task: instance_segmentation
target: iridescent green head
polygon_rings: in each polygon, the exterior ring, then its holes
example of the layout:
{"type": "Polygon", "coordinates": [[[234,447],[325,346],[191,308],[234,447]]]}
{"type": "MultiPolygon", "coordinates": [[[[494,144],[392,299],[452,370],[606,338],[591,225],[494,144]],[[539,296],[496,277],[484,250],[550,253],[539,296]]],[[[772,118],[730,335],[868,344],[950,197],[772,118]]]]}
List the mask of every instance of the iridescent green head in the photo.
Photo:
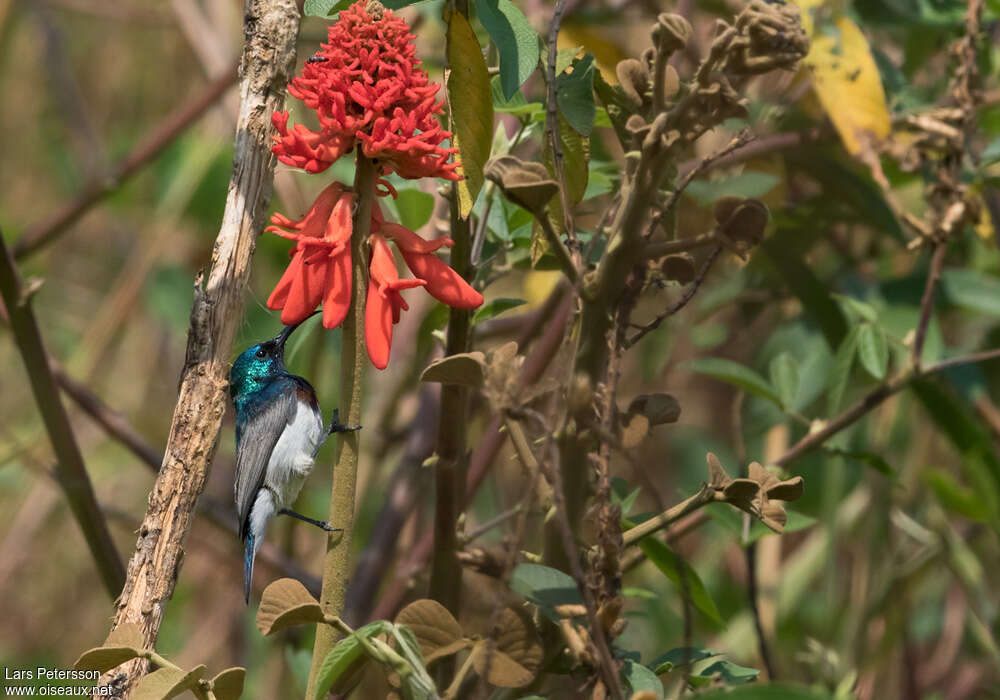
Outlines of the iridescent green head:
{"type": "Polygon", "coordinates": [[[272,339],[252,346],[239,355],[232,367],[230,374],[230,393],[233,398],[252,393],[262,388],[275,376],[285,371],[284,358],[285,343],[291,334],[301,323],[286,326],[279,335],[272,339]]]}

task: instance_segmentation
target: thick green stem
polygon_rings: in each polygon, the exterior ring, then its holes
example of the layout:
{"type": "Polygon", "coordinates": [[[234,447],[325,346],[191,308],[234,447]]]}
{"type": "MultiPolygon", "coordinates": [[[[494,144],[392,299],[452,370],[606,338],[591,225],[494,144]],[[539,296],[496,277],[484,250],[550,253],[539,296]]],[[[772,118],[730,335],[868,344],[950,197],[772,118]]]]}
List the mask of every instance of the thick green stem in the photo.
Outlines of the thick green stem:
{"type": "MultiPolygon", "coordinates": [[[[354,187],[358,201],[351,244],[353,293],[350,310],[342,326],[340,393],[340,417],[348,425],[359,425],[361,420],[361,392],[365,359],[364,334],[364,319],[367,277],[368,244],[377,172],[375,163],[359,152],[354,187]]],[[[321,605],[326,615],[339,617],[342,613],[350,568],[359,446],[361,430],[338,434],[331,501],[328,522],[342,531],[329,534],[323,569],[321,605]]],[[[328,625],[318,625],[306,698],[314,698],[319,667],[336,642],[339,633],[328,625]]]]}
{"type": "MultiPolygon", "coordinates": [[[[429,592],[429,596],[457,615],[461,598],[462,568],[457,559],[457,519],[463,508],[468,456],[466,423],[468,402],[467,388],[455,385],[443,385],[441,391],[441,397],[436,446],[434,547],[429,592]]],[[[471,249],[471,231],[470,220],[460,218],[457,195],[452,197],[451,216],[451,235],[454,241],[450,262],[453,269],[464,278],[469,279],[475,274],[470,261],[471,249]]],[[[469,348],[471,329],[471,314],[470,310],[450,308],[445,353],[451,355],[466,352],[469,348]]],[[[444,659],[438,665],[438,679],[439,683],[454,670],[452,660],[444,659]]]]}

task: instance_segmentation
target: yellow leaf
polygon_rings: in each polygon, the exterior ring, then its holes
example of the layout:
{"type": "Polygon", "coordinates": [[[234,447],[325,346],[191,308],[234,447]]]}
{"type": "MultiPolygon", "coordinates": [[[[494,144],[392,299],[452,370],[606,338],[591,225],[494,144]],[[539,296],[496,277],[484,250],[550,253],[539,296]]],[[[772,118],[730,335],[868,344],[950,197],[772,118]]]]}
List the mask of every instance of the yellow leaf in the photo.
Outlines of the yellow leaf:
{"type": "Polygon", "coordinates": [[[848,152],[855,156],[861,154],[873,138],[880,139],[889,135],[890,120],[880,76],[866,38],[857,25],[848,17],[838,13],[820,0],[793,0],[801,12],[803,26],[810,36],[811,48],[804,61],[812,74],[814,91],[841,138],[848,152]],[[832,12],[835,16],[829,20],[820,14],[832,12]]]}
{"type": "Polygon", "coordinates": [[[489,74],[479,42],[465,17],[456,11],[448,16],[447,54],[450,71],[447,82],[448,99],[450,105],[454,147],[458,147],[461,165],[458,171],[465,178],[457,183],[461,217],[466,218],[471,211],[476,198],[484,183],[483,169],[489,158],[493,132],[493,105],[489,74]]]}
{"type": "MultiPolygon", "coordinates": [[[[589,26],[581,24],[564,23],[561,27],[557,39],[557,49],[562,49],[580,46],[595,56],[595,63],[603,78],[612,85],[618,84],[615,69],[619,61],[623,60],[629,56],[617,43],[606,38],[606,33],[589,26]]],[[[543,61],[547,60],[543,54],[543,61]]]]}
{"type": "Polygon", "coordinates": [[[984,200],[980,197],[979,217],[974,223],[974,229],[981,238],[990,243],[995,242],[994,231],[995,233],[995,226],[991,213],[984,200]]]}
{"type": "Polygon", "coordinates": [[[537,308],[547,299],[563,276],[560,271],[550,270],[531,270],[524,277],[522,293],[527,302],[527,308],[532,309],[537,308]]]}

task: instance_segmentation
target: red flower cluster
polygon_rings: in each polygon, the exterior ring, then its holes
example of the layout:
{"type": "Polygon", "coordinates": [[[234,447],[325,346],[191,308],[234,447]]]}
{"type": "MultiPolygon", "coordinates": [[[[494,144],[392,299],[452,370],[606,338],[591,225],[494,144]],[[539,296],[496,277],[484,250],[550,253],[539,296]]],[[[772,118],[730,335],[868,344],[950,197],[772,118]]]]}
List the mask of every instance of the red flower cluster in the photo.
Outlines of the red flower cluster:
{"type": "Polygon", "coordinates": [[[328,40],[288,87],[289,93],[316,111],[322,129],[314,133],[299,123],[289,130],[287,112],[275,112],[272,121],[280,136],[273,151],[282,162],[315,174],[321,172],[360,142],[364,156],[380,160],[384,172],[395,172],[404,178],[413,179],[430,176],[456,180],[461,178],[455,171],[459,164],[446,162],[457,149],[440,147],[452,134],[442,129],[437,117],[442,113],[442,103],[434,100],[440,86],[430,82],[415,55],[414,38],[405,22],[388,10],[367,8],[363,0],[340,13],[338,22],[329,27],[328,40]]]}
{"type": "MultiPolygon", "coordinates": [[[[356,148],[361,155],[376,160],[380,174],[395,172],[406,179],[433,176],[457,181],[456,164],[447,162],[456,149],[440,146],[452,134],[442,129],[436,117],[443,111],[434,98],[440,86],[429,82],[418,62],[407,25],[377,3],[360,1],[340,13],[340,20],[329,28],[329,41],[288,88],[289,92],[317,112],[322,129],[315,133],[298,124],[288,130],[288,112],[276,112],[271,119],[279,134],[272,152],[283,162],[317,174],[356,148]]],[[[350,309],[352,289],[351,244],[355,193],[339,182],[326,187],[303,218],[297,221],[275,213],[267,230],[294,241],[290,264],[267,301],[268,308],[281,310],[281,321],[288,326],[302,321],[322,303],[324,327],[332,329],[342,323],[350,309]]],[[[453,307],[469,309],[482,305],[483,297],[434,253],[441,247],[454,245],[449,237],[428,241],[401,225],[385,221],[378,205],[374,203],[367,247],[369,274],[365,313],[365,340],[371,362],[380,369],[387,367],[394,326],[407,306],[400,291],[423,286],[433,297],[453,307]],[[400,279],[390,241],[396,245],[414,278],[400,279]]],[[[393,191],[387,182],[381,181],[384,195],[393,191]]]]}

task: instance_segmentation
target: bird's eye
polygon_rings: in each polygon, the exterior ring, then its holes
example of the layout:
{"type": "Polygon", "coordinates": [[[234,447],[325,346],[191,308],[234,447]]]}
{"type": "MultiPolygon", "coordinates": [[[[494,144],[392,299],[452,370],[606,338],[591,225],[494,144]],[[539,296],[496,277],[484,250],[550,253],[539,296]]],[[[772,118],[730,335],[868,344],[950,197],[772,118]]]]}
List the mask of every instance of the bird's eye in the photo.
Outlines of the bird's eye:
{"type": "Polygon", "coordinates": [[[256,355],[259,358],[264,358],[266,355],[266,351],[262,348],[261,348],[257,350],[256,355]]]}

